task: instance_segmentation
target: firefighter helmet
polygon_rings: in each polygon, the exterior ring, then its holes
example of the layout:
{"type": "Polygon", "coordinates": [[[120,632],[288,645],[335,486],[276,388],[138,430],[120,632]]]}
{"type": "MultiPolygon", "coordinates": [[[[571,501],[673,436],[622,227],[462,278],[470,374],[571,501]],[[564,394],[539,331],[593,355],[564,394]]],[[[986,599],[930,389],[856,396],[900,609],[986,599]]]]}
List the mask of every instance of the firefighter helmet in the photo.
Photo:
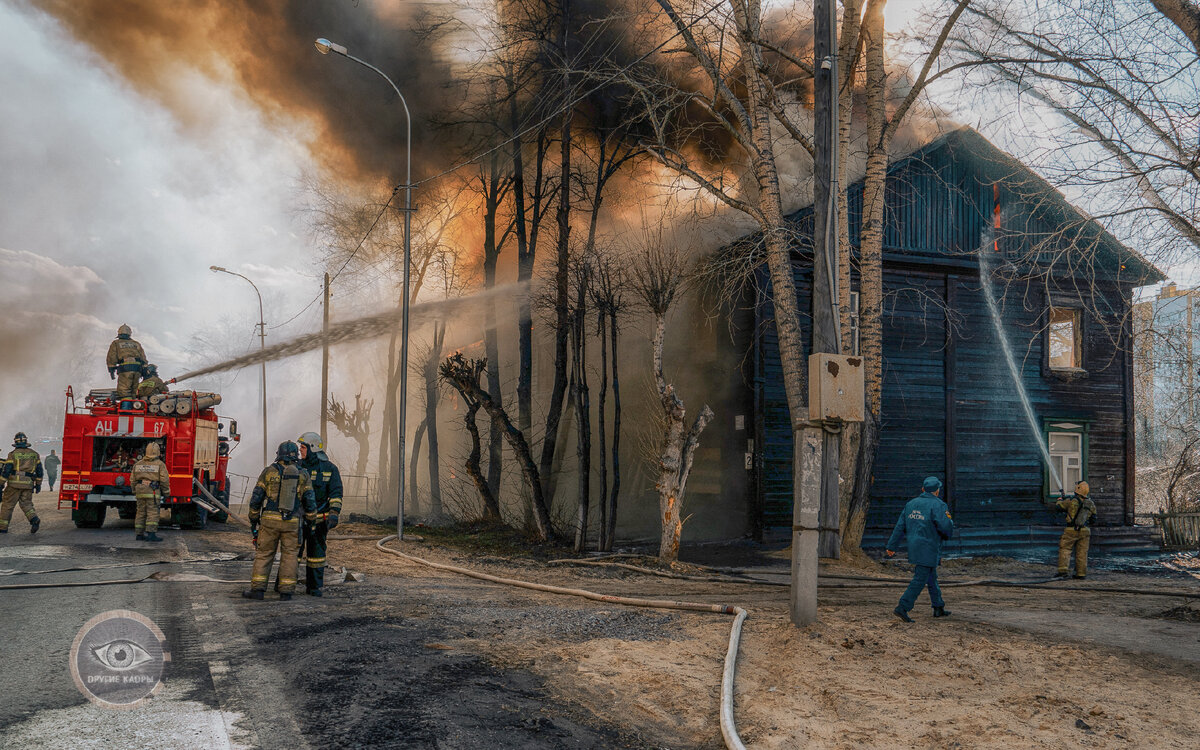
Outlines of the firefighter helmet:
{"type": "Polygon", "coordinates": [[[1087,498],[1090,492],[1090,485],[1085,481],[1082,480],[1077,482],[1075,488],[1075,493],[1081,497],[1087,498]]]}
{"type": "Polygon", "coordinates": [[[28,439],[24,432],[17,432],[15,435],[13,445],[17,448],[25,448],[29,446],[28,439]]]}
{"type": "Polygon", "coordinates": [[[291,441],[285,441],[278,446],[276,460],[284,462],[294,462],[299,460],[299,449],[296,443],[291,441]]]}
{"type": "Polygon", "coordinates": [[[122,324],[118,329],[118,337],[122,338],[126,338],[130,337],[132,332],[130,327],[126,324],[122,324]]]}
{"type": "Polygon", "coordinates": [[[147,363],[142,369],[143,376],[147,378],[157,376],[157,366],[151,363],[147,363]]]}
{"type": "Polygon", "coordinates": [[[316,452],[323,451],[324,447],[323,443],[319,434],[311,431],[303,433],[295,442],[305,445],[310,450],[316,452]]]}

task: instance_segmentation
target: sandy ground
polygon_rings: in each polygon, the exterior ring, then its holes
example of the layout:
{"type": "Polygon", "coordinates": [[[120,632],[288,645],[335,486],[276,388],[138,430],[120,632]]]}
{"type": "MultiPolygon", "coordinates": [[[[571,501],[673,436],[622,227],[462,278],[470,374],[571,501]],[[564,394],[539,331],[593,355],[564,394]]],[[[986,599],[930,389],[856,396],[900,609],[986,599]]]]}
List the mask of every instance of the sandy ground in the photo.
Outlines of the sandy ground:
{"type": "MultiPolygon", "coordinates": [[[[1181,572],[1158,575],[1095,572],[1082,586],[1190,590],[1196,598],[1052,590],[1064,584],[1024,588],[946,588],[949,619],[933,620],[924,597],[913,612],[918,622],[907,626],[890,615],[900,588],[847,588],[822,590],[818,624],[799,630],[787,623],[787,588],[674,580],[614,569],[551,566],[539,561],[467,554],[432,544],[405,542],[406,553],[496,574],[614,594],[737,604],[749,610],[738,666],[735,714],[744,742],[758,748],[900,748],[1123,747],[1196,748],[1200,723],[1200,581],[1181,572]]],[[[331,543],[330,562],[379,576],[399,576],[431,596],[448,624],[445,646],[483,655],[499,668],[521,668],[539,676],[556,698],[621,727],[648,747],[721,747],[718,719],[719,680],[731,622],[730,616],[626,608],[476,582],[408,563],[379,551],[367,540],[331,543]]],[[[1025,580],[1049,577],[1052,567],[1000,559],[951,561],[943,567],[943,580],[1004,577],[1025,580]]],[[[905,565],[866,562],[825,565],[826,573],[905,576],[905,565]]],[[[363,533],[371,530],[352,524],[338,533],[363,533]]]]}

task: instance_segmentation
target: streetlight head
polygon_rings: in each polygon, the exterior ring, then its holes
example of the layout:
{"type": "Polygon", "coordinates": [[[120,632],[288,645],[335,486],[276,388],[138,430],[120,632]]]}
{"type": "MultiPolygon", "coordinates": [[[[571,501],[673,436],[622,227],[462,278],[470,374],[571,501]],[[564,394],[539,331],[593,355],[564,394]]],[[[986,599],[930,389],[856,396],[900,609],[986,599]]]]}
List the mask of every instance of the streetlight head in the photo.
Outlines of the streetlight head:
{"type": "Polygon", "coordinates": [[[227,269],[223,267],[215,265],[210,265],[210,271],[217,272],[226,272],[227,269]]]}
{"type": "Polygon", "coordinates": [[[341,45],[332,42],[324,38],[318,38],[314,43],[316,50],[321,54],[326,55],[331,51],[343,55],[347,55],[347,48],[341,45]]]}

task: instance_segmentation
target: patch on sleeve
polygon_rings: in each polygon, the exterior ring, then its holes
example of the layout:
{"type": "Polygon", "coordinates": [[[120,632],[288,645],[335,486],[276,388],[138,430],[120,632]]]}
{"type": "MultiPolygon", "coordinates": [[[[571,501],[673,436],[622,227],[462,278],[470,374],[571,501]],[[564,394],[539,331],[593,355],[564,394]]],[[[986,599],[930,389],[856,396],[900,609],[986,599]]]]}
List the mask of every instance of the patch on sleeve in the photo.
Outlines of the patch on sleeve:
{"type": "Polygon", "coordinates": [[[952,517],[949,511],[948,510],[945,514],[947,518],[952,520],[952,517]]]}

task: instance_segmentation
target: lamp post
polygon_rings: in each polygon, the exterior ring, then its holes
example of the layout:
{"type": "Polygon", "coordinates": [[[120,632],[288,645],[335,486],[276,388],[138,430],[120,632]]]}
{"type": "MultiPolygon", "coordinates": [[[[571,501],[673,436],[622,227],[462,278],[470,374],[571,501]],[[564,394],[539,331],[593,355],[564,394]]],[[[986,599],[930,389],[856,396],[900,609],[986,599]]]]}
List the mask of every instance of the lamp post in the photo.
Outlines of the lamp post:
{"type": "MultiPolygon", "coordinates": [[[[254,282],[244,275],[229,270],[220,266],[212,265],[210,271],[224,273],[244,279],[253,287],[258,297],[260,312],[260,320],[258,324],[260,339],[260,350],[265,350],[265,325],[262,300],[261,294],[254,282]]],[[[262,422],[263,426],[263,465],[267,466],[268,460],[267,399],[265,365],[265,360],[261,365],[262,422]]]]}
{"type": "Polygon", "coordinates": [[[403,274],[400,393],[398,422],[399,456],[398,466],[399,474],[397,529],[397,539],[403,539],[403,525],[406,481],[406,411],[408,364],[410,270],[411,263],[410,220],[412,210],[411,197],[412,188],[411,177],[411,114],[404,96],[394,82],[377,67],[348,53],[347,48],[320,37],[314,43],[316,49],[322,56],[333,52],[374,71],[391,85],[404,109],[406,120],[406,159],[404,229],[404,263],[403,274]]]}

